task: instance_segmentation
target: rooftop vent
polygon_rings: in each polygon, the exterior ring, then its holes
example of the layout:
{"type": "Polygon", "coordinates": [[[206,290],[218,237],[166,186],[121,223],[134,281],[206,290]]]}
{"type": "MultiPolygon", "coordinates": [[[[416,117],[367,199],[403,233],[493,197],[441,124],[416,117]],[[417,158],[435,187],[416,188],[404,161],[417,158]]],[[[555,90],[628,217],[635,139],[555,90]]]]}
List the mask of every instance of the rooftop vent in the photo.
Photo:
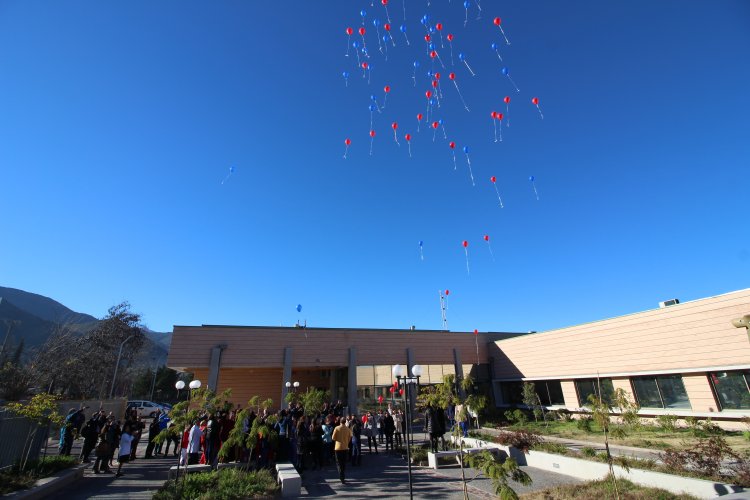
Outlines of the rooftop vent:
{"type": "Polygon", "coordinates": [[[416,326],[414,325],[413,324],[410,328],[411,331],[415,331],[416,330],[416,326]]]}
{"type": "Polygon", "coordinates": [[[664,308],[678,304],[679,304],[680,300],[675,298],[675,299],[666,300],[666,301],[659,302],[659,308],[664,308]]]}

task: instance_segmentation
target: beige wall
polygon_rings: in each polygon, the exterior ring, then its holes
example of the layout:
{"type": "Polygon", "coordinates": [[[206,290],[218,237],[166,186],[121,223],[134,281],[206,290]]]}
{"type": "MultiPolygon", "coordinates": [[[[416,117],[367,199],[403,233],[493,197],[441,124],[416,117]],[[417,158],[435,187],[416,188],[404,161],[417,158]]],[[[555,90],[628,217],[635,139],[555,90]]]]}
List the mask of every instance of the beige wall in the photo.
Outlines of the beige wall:
{"type": "Polygon", "coordinates": [[[568,378],[605,376],[666,371],[687,372],[713,367],[750,366],[750,344],[745,330],[734,328],[730,321],[750,312],[750,289],[601,321],[498,341],[489,354],[495,358],[495,374],[498,379],[568,378]]]}

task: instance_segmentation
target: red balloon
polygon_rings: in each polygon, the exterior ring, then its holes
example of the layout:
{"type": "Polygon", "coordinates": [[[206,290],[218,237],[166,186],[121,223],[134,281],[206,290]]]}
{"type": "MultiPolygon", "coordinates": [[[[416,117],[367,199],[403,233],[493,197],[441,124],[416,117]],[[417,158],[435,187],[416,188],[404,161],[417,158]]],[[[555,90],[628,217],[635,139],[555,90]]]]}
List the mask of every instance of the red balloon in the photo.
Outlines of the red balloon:
{"type": "Polygon", "coordinates": [[[432,127],[435,129],[437,129],[439,125],[439,124],[437,121],[432,123],[432,127]]]}
{"type": "Polygon", "coordinates": [[[381,395],[379,395],[378,398],[379,403],[382,403],[383,399],[383,396],[381,395]]]}
{"type": "Polygon", "coordinates": [[[418,121],[421,121],[423,117],[424,116],[420,113],[418,113],[417,116],[418,121]]]}
{"type": "Polygon", "coordinates": [[[430,52],[430,56],[431,58],[435,58],[437,54],[434,50],[430,52]]]}
{"type": "Polygon", "coordinates": [[[450,294],[450,290],[446,289],[445,291],[445,295],[448,296],[450,294]]]}
{"type": "Polygon", "coordinates": [[[425,94],[427,99],[430,99],[432,95],[432,92],[428,90],[425,94]]]}
{"type": "Polygon", "coordinates": [[[392,395],[395,391],[395,389],[392,385],[389,389],[389,390],[392,395]]]}
{"type": "Polygon", "coordinates": [[[474,335],[478,335],[478,331],[476,328],[474,331],[474,335]]]}
{"type": "Polygon", "coordinates": [[[495,25],[500,26],[502,21],[500,17],[495,17],[493,21],[495,25]]]}
{"type": "Polygon", "coordinates": [[[455,147],[455,142],[451,141],[449,144],[449,147],[452,149],[456,148],[455,147]]]}
{"type": "Polygon", "coordinates": [[[497,118],[498,120],[502,120],[504,116],[503,113],[497,113],[497,118]]]}
{"type": "Polygon", "coordinates": [[[402,388],[400,389],[399,390],[399,395],[402,396],[403,396],[404,392],[403,388],[402,388]]]}
{"type": "Polygon", "coordinates": [[[384,92],[387,93],[391,92],[390,91],[390,86],[386,85],[384,88],[384,92]]]}
{"type": "Polygon", "coordinates": [[[442,23],[437,23],[436,25],[436,29],[439,31],[441,31],[443,27],[442,23]]]}
{"type": "Polygon", "coordinates": [[[346,30],[346,34],[351,36],[353,33],[353,29],[351,27],[347,27],[346,30]]]}
{"type": "Polygon", "coordinates": [[[449,75],[449,77],[451,80],[455,80],[455,73],[451,72],[449,75]]]}
{"type": "Polygon", "coordinates": [[[430,42],[431,40],[431,36],[428,34],[424,36],[424,38],[426,42],[430,42]]]}
{"type": "Polygon", "coordinates": [[[374,130],[371,130],[369,134],[372,137],[374,137],[376,134],[374,130]]]}
{"type": "Polygon", "coordinates": [[[438,84],[437,80],[433,80],[432,82],[432,86],[435,88],[437,88],[438,84]]]}
{"type": "Polygon", "coordinates": [[[438,71],[434,76],[436,80],[439,80],[441,77],[441,75],[438,71]]]}
{"type": "Polygon", "coordinates": [[[381,0],[381,2],[384,6],[388,4],[388,0],[381,0]]]}
{"type": "Polygon", "coordinates": [[[497,113],[496,111],[492,111],[491,113],[491,117],[492,119],[496,119],[497,117],[497,113]]]}
{"type": "Polygon", "coordinates": [[[390,31],[391,27],[392,26],[388,23],[386,23],[384,24],[384,28],[386,31],[390,31]]]}
{"type": "Polygon", "coordinates": [[[361,65],[363,69],[367,69],[368,68],[368,64],[366,61],[364,63],[363,61],[361,65]]]}
{"type": "Polygon", "coordinates": [[[490,239],[488,235],[484,235],[484,239],[485,241],[489,241],[489,239],[490,239]]]}
{"type": "Polygon", "coordinates": [[[363,35],[367,32],[366,31],[364,27],[360,27],[358,31],[361,36],[365,36],[363,35]]]}
{"type": "Polygon", "coordinates": [[[394,122],[392,123],[392,127],[395,131],[398,127],[398,123],[397,122],[394,122]]]}
{"type": "Polygon", "coordinates": [[[462,245],[464,248],[468,247],[468,241],[464,240],[462,243],[462,245]]]}
{"type": "Polygon", "coordinates": [[[348,138],[346,138],[344,142],[345,142],[345,145],[349,146],[351,144],[351,140],[348,138]]]}
{"type": "Polygon", "coordinates": [[[447,35],[447,39],[450,43],[453,39],[453,35],[452,34],[449,34],[447,35]]]}
{"type": "Polygon", "coordinates": [[[495,183],[496,182],[496,178],[497,177],[493,176],[490,178],[491,182],[495,183]]]}
{"type": "Polygon", "coordinates": [[[398,387],[398,381],[394,381],[393,386],[394,387],[398,387]]]}
{"type": "Polygon", "coordinates": [[[407,142],[410,141],[411,137],[412,136],[408,133],[406,134],[405,135],[405,139],[407,142]]]}
{"type": "Polygon", "coordinates": [[[508,96],[507,96],[503,99],[504,103],[509,104],[511,100],[512,99],[508,96]]]}
{"type": "Polygon", "coordinates": [[[532,98],[532,102],[534,105],[538,105],[539,101],[540,100],[536,97],[534,97],[532,98]]]}

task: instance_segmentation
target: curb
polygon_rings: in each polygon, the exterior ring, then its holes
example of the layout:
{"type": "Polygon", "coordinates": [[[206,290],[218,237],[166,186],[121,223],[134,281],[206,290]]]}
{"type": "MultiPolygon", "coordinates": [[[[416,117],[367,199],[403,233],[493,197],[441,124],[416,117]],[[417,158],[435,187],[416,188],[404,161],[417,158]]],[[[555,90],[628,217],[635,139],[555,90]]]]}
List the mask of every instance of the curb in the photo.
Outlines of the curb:
{"type": "Polygon", "coordinates": [[[2,496],[3,499],[13,499],[34,500],[41,499],[53,494],[72,483],[82,478],[84,473],[84,469],[89,464],[83,464],[72,468],[64,470],[47,477],[39,479],[32,488],[15,492],[2,496]]]}

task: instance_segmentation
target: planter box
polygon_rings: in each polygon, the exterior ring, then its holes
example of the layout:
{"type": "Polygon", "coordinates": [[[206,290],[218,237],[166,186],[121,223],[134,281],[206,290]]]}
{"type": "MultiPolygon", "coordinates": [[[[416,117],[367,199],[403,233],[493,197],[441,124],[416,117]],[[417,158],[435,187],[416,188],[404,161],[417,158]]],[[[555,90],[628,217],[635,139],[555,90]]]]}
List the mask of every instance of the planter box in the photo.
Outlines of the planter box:
{"type": "Polygon", "coordinates": [[[34,500],[44,498],[53,494],[63,488],[83,477],[85,465],[80,465],[56,473],[50,476],[37,480],[32,488],[18,491],[2,496],[3,499],[13,499],[34,500]]]}

